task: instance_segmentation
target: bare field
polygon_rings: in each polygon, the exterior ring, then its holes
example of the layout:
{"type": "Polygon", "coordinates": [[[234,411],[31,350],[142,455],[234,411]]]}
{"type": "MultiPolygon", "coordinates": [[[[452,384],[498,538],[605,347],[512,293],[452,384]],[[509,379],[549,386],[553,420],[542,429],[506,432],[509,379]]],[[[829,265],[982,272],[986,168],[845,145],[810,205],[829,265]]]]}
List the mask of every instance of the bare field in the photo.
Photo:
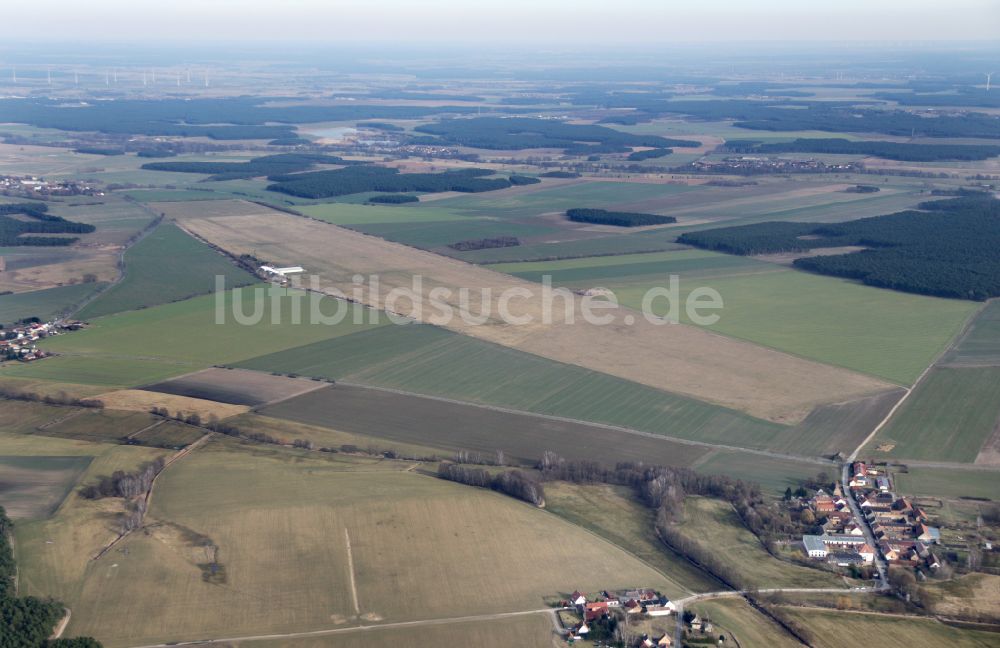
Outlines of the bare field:
{"type": "Polygon", "coordinates": [[[127,389],[100,394],[97,398],[105,403],[105,408],[147,412],[154,407],[166,407],[171,414],[182,411],[185,415],[193,413],[198,415],[203,419],[213,416],[223,419],[246,412],[249,408],[245,405],[230,404],[179,395],[134,389],[127,389]]]}
{"type": "Polygon", "coordinates": [[[319,426],[327,426],[342,431],[400,443],[432,447],[450,451],[465,450],[490,455],[502,448],[510,458],[528,462],[535,462],[544,450],[552,450],[570,459],[590,459],[601,457],[608,461],[641,461],[671,465],[688,465],[707,452],[707,448],[677,443],[667,439],[641,436],[585,424],[568,422],[381,390],[341,385],[334,385],[261,409],[260,413],[266,416],[319,426]]]}
{"type": "MultiPolygon", "coordinates": [[[[327,224],[250,205],[213,200],[212,205],[233,214],[244,210],[245,214],[185,220],[182,225],[192,233],[235,254],[252,253],[283,263],[302,264],[308,272],[320,275],[325,286],[351,294],[354,274],[380,275],[379,291],[366,290],[362,301],[375,308],[386,308],[386,297],[394,287],[410,287],[413,275],[423,276],[423,296],[438,286],[452,291],[443,301],[454,308],[458,306],[459,287],[467,289],[469,311],[492,316],[484,325],[472,325],[455,316],[444,325],[452,330],[563,362],[571,363],[665,390],[730,407],[777,422],[794,423],[803,419],[816,405],[862,397],[886,389],[886,382],[724,337],[689,326],[659,326],[635,315],[631,326],[620,310],[614,324],[602,327],[584,324],[577,299],[573,315],[577,322],[570,327],[560,299],[556,301],[551,324],[543,324],[543,302],[538,285],[482,268],[327,224]],[[532,296],[511,301],[511,314],[531,316],[533,322],[518,327],[496,319],[501,292],[514,288],[528,290],[532,296]],[[485,301],[479,289],[490,289],[485,301]]],[[[424,313],[423,321],[442,323],[430,313],[424,313]]],[[[408,311],[408,302],[396,307],[408,311]]]]}
{"type": "Polygon", "coordinates": [[[293,397],[324,386],[325,383],[312,380],[271,375],[263,372],[235,369],[208,368],[204,370],[147,386],[143,390],[235,405],[257,406],[293,397]]]}

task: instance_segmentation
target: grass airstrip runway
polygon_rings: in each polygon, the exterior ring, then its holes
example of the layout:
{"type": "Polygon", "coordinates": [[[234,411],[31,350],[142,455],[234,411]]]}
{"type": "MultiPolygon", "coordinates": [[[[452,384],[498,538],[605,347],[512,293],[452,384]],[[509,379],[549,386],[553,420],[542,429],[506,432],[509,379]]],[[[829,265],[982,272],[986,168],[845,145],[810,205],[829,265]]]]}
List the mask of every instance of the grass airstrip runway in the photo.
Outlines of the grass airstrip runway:
{"type": "MultiPolygon", "coordinates": [[[[816,405],[866,396],[887,389],[889,384],[871,377],[813,362],[687,326],[660,327],[634,315],[634,325],[617,322],[610,326],[585,325],[579,315],[574,326],[566,325],[564,313],[556,307],[554,324],[542,324],[542,303],[537,285],[492,271],[327,224],[270,210],[251,204],[236,203],[227,215],[183,219],[180,226],[195,235],[234,254],[254,254],[283,263],[296,263],[321,276],[325,285],[337,287],[344,294],[351,294],[353,275],[380,275],[379,294],[365,293],[365,304],[382,308],[386,296],[394,287],[410,287],[413,275],[422,275],[424,296],[437,286],[454,290],[446,302],[458,307],[458,287],[472,289],[471,312],[483,312],[477,300],[479,289],[491,289],[490,313],[498,312],[496,301],[503,290],[517,288],[529,290],[533,296],[519,301],[518,314],[533,315],[533,324],[516,327],[494,319],[482,326],[472,326],[455,317],[445,326],[452,330],[559,361],[590,368],[650,386],[727,406],[778,422],[793,423],[803,419],[816,405]]],[[[182,205],[180,212],[167,212],[168,217],[190,214],[182,205]]],[[[222,210],[222,200],[211,203],[222,210]]]]}

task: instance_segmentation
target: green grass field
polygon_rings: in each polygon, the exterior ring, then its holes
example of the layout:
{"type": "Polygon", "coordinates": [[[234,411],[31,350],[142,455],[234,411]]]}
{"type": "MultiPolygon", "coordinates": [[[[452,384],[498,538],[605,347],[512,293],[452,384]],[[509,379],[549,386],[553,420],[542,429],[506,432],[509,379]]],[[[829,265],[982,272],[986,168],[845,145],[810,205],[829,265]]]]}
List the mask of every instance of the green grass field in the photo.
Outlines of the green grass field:
{"type": "Polygon", "coordinates": [[[731,505],[720,500],[689,496],[685,501],[685,509],[683,523],[679,528],[686,537],[712,551],[715,555],[732,563],[732,568],[740,574],[742,579],[760,588],[787,587],[841,587],[844,581],[836,574],[779,560],[768,553],[759,539],[743,526],[731,505]]]}
{"type": "Polygon", "coordinates": [[[167,223],[160,226],[128,250],[125,255],[125,276],[121,281],[88,305],[77,314],[81,319],[90,319],[118,312],[139,309],[180,300],[194,295],[208,293],[215,289],[217,278],[222,277],[226,287],[230,288],[257,282],[256,278],[237,266],[230,260],[188,235],[173,224],[167,223]]]}
{"type": "Polygon", "coordinates": [[[385,326],[338,340],[334,339],[236,363],[244,368],[344,380],[556,416],[601,422],[679,437],[751,447],[774,447],[786,443],[790,428],[759,420],[736,412],[571,365],[567,365],[428,326],[385,326]]]}
{"type": "Polygon", "coordinates": [[[773,265],[748,257],[726,255],[695,249],[680,250],[643,254],[629,254],[548,261],[494,264],[487,267],[531,281],[540,282],[545,275],[550,276],[553,285],[583,288],[627,281],[656,280],[674,274],[695,277],[768,271],[773,269],[773,265]]]}
{"type": "MultiPolygon", "coordinates": [[[[266,289],[260,285],[224,294],[222,324],[216,321],[216,296],[208,295],[146,309],[115,314],[96,319],[88,329],[46,340],[43,345],[47,349],[64,355],[23,366],[4,368],[0,374],[24,378],[48,378],[62,381],[117,385],[141,384],[216,364],[234,362],[261,354],[275,352],[369,328],[370,324],[353,324],[356,307],[340,302],[346,317],[338,324],[309,323],[308,298],[303,297],[302,324],[294,324],[293,313],[295,291],[273,288],[273,295],[286,296],[275,305],[266,289]],[[236,295],[243,314],[251,318],[257,307],[261,317],[257,323],[241,325],[231,309],[236,295]]],[[[322,311],[329,315],[338,309],[332,298],[323,298],[322,311]]]]}
{"type": "Polygon", "coordinates": [[[0,296],[0,322],[9,325],[21,319],[32,317],[38,317],[43,320],[48,320],[59,314],[71,311],[75,307],[107,284],[94,282],[70,285],[34,291],[0,296]]]}
{"type": "MultiPolygon", "coordinates": [[[[788,487],[795,488],[808,478],[814,478],[820,471],[825,471],[829,474],[835,473],[835,467],[831,465],[808,463],[773,457],[759,456],[749,456],[742,452],[731,450],[711,450],[689,466],[703,473],[730,476],[760,484],[763,490],[775,494],[781,493],[788,487]]],[[[783,452],[787,448],[779,448],[783,452]]]]}
{"type": "Polygon", "coordinates": [[[888,423],[865,449],[874,455],[933,461],[972,462],[1000,420],[1000,367],[935,367],[926,377],[888,423]],[[886,444],[893,444],[893,448],[886,453],[875,449],[886,444]]]}
{"type": "Polygon", "coordinates": [[[338,225],[353,225],[399,223],[430,222],[470,220],[470,218],[449,209],[418,208],[414,205],[385,206],[345,203],[324,203],[298,207],[297,210],[310,216],[338,225]]]}
{"type": "Polygon", "coordinates": [[[607,207],[624,207],[630,204],[697,190],[700,188],[683,185],[653,184],[604,181],[594,181],[534,189],[530,191],[512,192],[498,195],[491,192],[458,196],[413,206],[414,208],[431,210],[450,209],[469,215],[489,216],[503,219],[512,218],[534,217],[546,212],[561,212],[574,207],[602,208],[607,207]]]}
{"type": "Polygon", "coordinates": [[[994,500],[1000,499],[1000,470],[959,470],[910,466],[906,472],[896,472],[894,475],[897,487],[900,492],[931,497],[951,498],[974,497],[986,498],[994,500]]]}
{"type": "Polygon", "coordinates": [[[133,535],[117,550],[79,570],[79,560],[63,565],[55,560],[68,551],[80,551],[87,526],[80,525],[82,518],[99,527],[91,502],[81,502],[46,522],[26,524],[16,530],[24,593],[56,593],[75,610],[68,633],[94,635],[111,648],[151,642],[325,629],[355,625],[537,609],[568,590],[634,586],[663,587],[667,581],[633,557],[597,537],[543,511],[495,493],[405,471],[406,463],[250,448],[222,439],[194,452],[162,473],[147,521],[147,533],[133,535]],[[213,583],[205,581],[206,543],[216,546],[215,560],[222,566],[213,583]],[[67,524],[79,525],[77,545],[69,541],[67,524]],[[350,583],[356,582],[356,610],[350,583]],[[133,622],[119,623],[124,614],[133,622]]]}
{"type": "Polygon", "coordinates": [[[129,198],[143,203],[150,202],[194,201],[224,199],[233,199],[232,195],[227,192],[223,193],[207,190],[189,190],[152,189],[132,190],[122,193],[129,198]]]}
{"type": "Polygon", "coordinates": [[[206,367],[202,362],[177,362],[139,358],[90,355],[71,356],[67,355],[48,358],[28,364],[8,363],[0,366],[0,377],[16,378],[25,381],[43,381],[103,387],[123,387],[147,384],[206,367]]]}
{"type": "MultiPolygon", "coordinates": [[[[649,288],[669,286],[669,275],[678,274],[680,296],[683,301],[694,288],[709,287],[721,294],[724,306],[711,330],[800,356],[878,376],[902,384],[910,384],[951,341],[978,306],[973,302],[933,298],[868,287],[850,281],[810,274],[751,259],[693,250],[545,262],[500,264],[493,268],[537,281],[545,273],[553,274],[553,284],[574,287],[604,286],[613,289],[620,303],[639,310],[649,288]]],[[[661,316],[668,312],[667,302],[662,298],[652,303],[652,311],[661,316]]],[[[690,321],[681,308],[681,321],[690,321]]]]}
{"type": "Polygon", "coordinates": [[[942,360],[946,364],[957,366],[995,366],[1000,365],[1000,299],[994,299],[987,303],[982,310],[971,323],[967,332],[959,342],[942,360]]]}
{"type": "Polygon", "coordinates": [[[429,221],[413,221],[390,223],[356,224],[350,225],[352,229],[384,238],[388,240],[427,249],[440,248],[459,241],[502,236],[513,236],[521,239],[555,234],[561,231],[558,227],[547,225],[543,221],[535,222],[516,222],[499,219],[475,218],[468,218],[463,220],[429,221]]]}

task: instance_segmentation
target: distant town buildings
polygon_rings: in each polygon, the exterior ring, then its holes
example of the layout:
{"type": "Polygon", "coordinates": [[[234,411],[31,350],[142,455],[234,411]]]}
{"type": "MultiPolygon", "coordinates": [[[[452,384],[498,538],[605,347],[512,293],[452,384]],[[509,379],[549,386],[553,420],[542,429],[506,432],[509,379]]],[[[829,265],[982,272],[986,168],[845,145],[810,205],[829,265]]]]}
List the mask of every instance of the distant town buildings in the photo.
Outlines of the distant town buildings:
{"type": "Polygon", "coordinates": [[[41,177],[33,176],[12,176],[2,175],[0,179],[0,195],[32,198],[41,198],[49,196],[76,196],[80,195],[93,196],[104,196],[104,190],[82,181],[68,180],[47,180],[41,177]]]}

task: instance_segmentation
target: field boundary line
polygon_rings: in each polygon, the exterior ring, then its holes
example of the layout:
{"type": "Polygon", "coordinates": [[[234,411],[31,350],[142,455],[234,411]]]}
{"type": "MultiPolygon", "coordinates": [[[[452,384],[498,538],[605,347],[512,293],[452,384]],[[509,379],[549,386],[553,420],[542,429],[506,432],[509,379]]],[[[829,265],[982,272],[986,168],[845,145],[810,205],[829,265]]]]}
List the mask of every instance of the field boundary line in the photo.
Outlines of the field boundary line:
{"type": "Polygon", "coordinates": [[[940,362],[946,355],[950,351],[965,338],[974,322],[985,308],[988,301],[981,306],[967,317],[961,329],[952,342],[939,352],[928,366],[924,369],[911,386],[905,388],[905,392],[887,414],[854,450],[847,458],[846,462],[854,462],[861,451],[889,422],[896,412],[923,381],[926,377],[940,362]]]}
{"type": "Polygon", "coordinates": [[[425,399],[452,404],[473,407],[503,413],[532,417],[566,423],[584,425],[693,446],[747,453],[774,458],[820,465],[837,465],[835,461],[816,457],[784,454],[767,450],[754,449],[687,439],[644,431],[622,426],[509,408],[437,396],[422,394],[396,389],[346,381],[336,381],[333,386],[339,385],[425,399]]]}
{"type": "Polygon", "coordinates": [[[360,632],[366,632],[397,628],[444,625],[469,622],[496,620],[551,613],[565,608],[542,608],[532,610],[452,617],[396,622],[374,625],[365,625],[289,633],[193,640],[136,646],[132,648],[169,648],[177,646],[188,646],[249,641],[272,640],[313,637],[360,632]]]}
{"type": "Polygon", "coordinates": [[[352,599],[355,615],[360,615],[360,610],[357,591],[354,565],[350,538],[348,529],[345,526],[344,530],[348,563],[352,599]]]}
{"type": "Polygon", "coordinates": [[[132,439],[142,433],[157,427],[161,425],[166,422],[166,419],[159,419],[153,423],[127,435],[125,438],[128,439],[132,439]]]}

